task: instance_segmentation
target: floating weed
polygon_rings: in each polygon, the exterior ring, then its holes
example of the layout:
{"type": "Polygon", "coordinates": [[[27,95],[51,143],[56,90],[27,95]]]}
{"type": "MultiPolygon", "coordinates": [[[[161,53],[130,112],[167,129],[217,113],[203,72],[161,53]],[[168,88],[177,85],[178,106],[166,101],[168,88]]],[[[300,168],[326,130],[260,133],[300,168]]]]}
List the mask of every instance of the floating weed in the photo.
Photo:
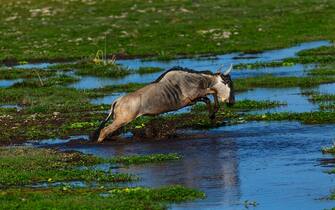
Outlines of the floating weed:
{"type": "MultiPolygon", "coordinates": [[[[273,108],[286,105],[286,103],[277,101],[271,101],[267,100],[263,101],[249,100],[240,100],[235,103],[234,106],[230,107],[220,102],[220,107],[224,106],[224,109],[227,110],[244,111],[253,110],[257,110],[273,108]]],[[[205,104],[201,104],[199,103],[191,107],[192,112],[193,111],[207,111],[207,107],[205,104]]]]}
{"type": "Polygon", "coordinates": [[[99,122],[77,122],[70,124],[68,127],[68,128],[73,129],[78,129],[91,127],[95,127],[99,125],[99,122]]]}
{"type": "Polygon", "coordinates": [[[113,163],[120,163],[126,165],[140,164],[149,163],[154,163],[158,162],[175,160],[179,160],[183,157],[182,156],[175,153],[171,153],[167,154],[159,154],[143,155],[139,155],[127,156],[117,157],[110,159],[110,162],[113,163]]]}
{"type": "Polygon", "coordinates": [[[331,154],[335,154],[335,143],[334,141],[333,145],[326,147],[324,147],[321,149],[322,153],[326,154],[327,153],[331,154]]]}
{"type": "Polygon", "coordinates": [[[140,74],[149,74],[163,71],[164,70],[163,68],[155,67],[140,67],[136,72],[140,74]]]}

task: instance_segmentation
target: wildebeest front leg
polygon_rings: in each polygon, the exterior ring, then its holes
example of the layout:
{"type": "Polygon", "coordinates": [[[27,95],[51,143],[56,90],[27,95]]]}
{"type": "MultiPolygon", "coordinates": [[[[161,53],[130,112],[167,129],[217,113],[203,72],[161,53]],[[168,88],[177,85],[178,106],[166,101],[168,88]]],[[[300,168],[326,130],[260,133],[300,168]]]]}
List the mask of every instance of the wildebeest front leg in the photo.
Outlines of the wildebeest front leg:
{"type": "Polygon", "coordinates": [[[212,94],[214,99],[214,103],[213,112],[210,118],[213,119],[214,119],[217,112],[218,112],[219,106],[218,96],[216,94],[212,94]]]}
{"type": "Polygon", "coordinates": [[[202,102],[206,103],[209,114],[209,118],[212,119],[214,119],[213,116],[215,117],[215,115],[212,111],[211,108],[210,99],[207,97],[202,97],[198,99],[198,101],[202,101],[202,102]]]}

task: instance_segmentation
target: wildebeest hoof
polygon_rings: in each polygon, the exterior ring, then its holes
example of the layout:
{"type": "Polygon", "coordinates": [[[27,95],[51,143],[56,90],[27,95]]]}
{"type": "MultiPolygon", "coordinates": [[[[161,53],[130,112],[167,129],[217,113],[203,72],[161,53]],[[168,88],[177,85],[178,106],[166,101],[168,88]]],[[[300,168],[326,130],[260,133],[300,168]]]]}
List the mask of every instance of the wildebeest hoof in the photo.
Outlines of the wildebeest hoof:
{"type": "Polygon", "coordinates": [[[104,138],[98,138],[97,142],[100,143],[102,143],[104,140],[104,138]]]}

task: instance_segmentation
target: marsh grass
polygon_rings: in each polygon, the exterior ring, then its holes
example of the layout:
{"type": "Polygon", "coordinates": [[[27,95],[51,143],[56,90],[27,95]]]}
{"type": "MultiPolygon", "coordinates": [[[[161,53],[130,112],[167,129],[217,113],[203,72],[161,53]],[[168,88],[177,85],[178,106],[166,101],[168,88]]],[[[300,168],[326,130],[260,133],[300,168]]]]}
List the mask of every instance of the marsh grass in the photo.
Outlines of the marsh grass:
{"type": "Polygon", "coordinates": [[[157,67],[140,67],[136,72],[142,75],[144,74],[148,74],[160,72],[164,70],[164,69],[157,67]]]}
{"type": "Polygon", "coordinates": [[[334,40],[334,9],[335,3],[332,1],[322,2],[315,0],[303,0],[295,3],[290,0],[277,1],[271,0],[262,2],[254,0],[243,2],[232,0],[221,2],[212,0],[204,3],[195,3],[190,0],[174,2],[156,1],[158,2],[116,1],[111,4],[109,2],[99,1],[90,4],[85,1],[73,2],[56,2],[49,0],[45,1],[33,1],[29,4],[16,2],[4,2],[0,5],[2,25],[0,45],[3,49],[0,53],[0,60],[7,60],[58,59],[72,59],[86,57],[100,49],[104,49],[107,35],[107,52],[124,56],[158,56],[164,58],[173,57],[177,55],[214,54],[230,52],[256,52],[269,49],[286,47],[300,42],[323,39],[334,40]],[[78,19],[85,24],[78,24],[78,19]],[[262,14],[263,18],[259,18],[259,14],[262,14]],[[305,30],[296,30],[300,28],[305,30]]]}
{"type": "Polygon", "coordinates": [[[134,164],[140,164],[152,162],[174,160],[178,160],[181,158],[175,154],[156,154],[144,156],[129,156],[110,159],[104,159],[76,152],[61,152],[50,149],[19,147],[0,147],[0,186],[2,190],[0,194],[0,209],[59,209],[103,209],[107,208],[116,209],[155,209],[165,209],[170,202],[181,202],[204,198],[204,193],[197,190],[183,187],[178,185],[174,186],[167,186],[159,188],[133,187],[104,187],[105,184],[112,183],[121,183],[135,181],[139,178],[133,175],[118,173],[114,173],[110,170],[97,170],[94,166],[103,163],[134,164]],[[65,184],[70,181],[76,181],[85,183],[82,187],[73,187],[65,184]],[[40,183],[45,184],[43,188],[31,188],[31,184],[38,184],[40,183]],[[52,183],[64,183],[58,187],[52,187],[52,183]],[[95,186],[89,184],[93,182],[99,185],[95,186]]]}
{"type": "Polygon", "coordinates": [[[102,162],[102,160],[93,156],[89,156],[76,153],[62,153],[51,150],[43,149],[38,149],[22,147],[14,147],[10,148],[0,148],[0,175],[0,186],[19,186],[42,182],[58,182],[80,180],[88,182],[92,181],[109,182],[122,182],[134,180],[136,178],[126,174],[115,174],[109,171],[108,172],[92,169],[79,169],[78,166],[91,166],[102,162]]]}
{"type": "Polygon", "coordinates": [[[324,154],[327,153],[331,154],[335,154],[335,143],[333,143],[333,145],[327,147],[323,147],[321,150],[323,154],[324,152],[324,154]]]}
{"type": "Polygon", "coordinates": [[[126,165],[142,164],[149,163],[156,163],[166,161],[182,160],[182,156],[175,153],[171,153],[169,154],[157,154],[145,155],[141,155],[125,156],[117,157],[110,159],[110,162],[113,163],[120,163],[126,165]]]}
{"type": "Polygon", "coordinates": [[[334,76],[335,74],[335,66],[330,67],[332,68],[322,68],[313,70],[307,73],[310,75],[315,76],[334,76]]]}
{"type": "Polygon", "coordinates": [[[178,185],[157,188],[135,187],[113,188],[89,189],[85,189],[75,188],[71,189],[65,188],[33,189],[4,189],[0,195],[0,207],[3,209],[65,209],[91,209],[95,210],[102,209],[137,209],[141,210],[148,209],[167,209],[170,203],[176,203],[205,198],[205,194],[197,190],[188,188],[178,185]]]}
{"type": "Polygon", "coordinates": [[[243,69],[258,69],[270,67],[275,67],[292,66],[296,64],[294,62],[280,61],[274,61],[272,62],[259,62],[253,63],[239,64],[234,66],[234,68],[238,70],[243,69]]]}
{"type": "Polygon", "coordinates": [[[17,88],[26,87],[35,88],[42,87],[61,86],[67,85],[75,82],[79,81],[79,78],[74,77],[65,75],[60,75],[60,76],[44,78],[44,79],[39,78],[38,79],[36,75],[36,79],[26,79],[20,82],[18,82],[12,85],[12,87],[17,88]]]}
{"type": "Polygon", "coordinates": [[[110,85],[100,88],[94,89],[92,90],[93,92],[104,93],[123,92],[132,92],[138,90],[148,84],[144,83],[128,83],[126,84],[114,85],[110,85]]]}
{"type": "Polygon", "coordinates": [[[335,77],[320,76],[318,77],[275,77],[270,75],[266,75],[266,76],[259,77],[255,77],[240,79],[236,79],[234,82],[235,87],[234,87],[236,91],[243,91],[254,88],[274,88],[297,87],[311,87],[316,86],[322,84],[335,82],[335,77]]]}
{"type": "MultiPolygon", "coordinates": [[[[220,102],[220,107],[224,106],[223,107],[224,110],[243,111],[253,110],[257,110],[273,108],[286,105],[287,104],[283,102],[264,100],[266,101],[247,100],[240,100],[235,103],[234,106],[230,107],[220,102]]],[[[201,103],[197,103],[196,105],[192,106],[191,110],[196,112],[201,111],[207,111],[207,109],[206,105],[201,103]]]]}
{"type": "Polygon", "coordinates": [[[123,77],[132,73],[135,73],[130,70],[117,64],[113,63],[95,63],[89,60],[84,60],[77,63],[60,64],[56,65],[50,67],[50,69],[65,70],[71,70],[75,71],[75,74],[79,75],[105,77],[118,78],[123,77]]]}
{"type": "Polygon", "coordinates": [[[13,79],[24,78],[33,79],[38,77],[37,74],[38,73],[41,78],[56,76],[56,71],[41,69],[28,69],[30,70],[25,69],[7,68],[0,68],[0,79],[13,79]]]}
{"type": "Polygon", "coordinates": [[[247,121],[298,121],[307,124],[331,124],[335,123],[335,112],[323,111],[315,111],[315,112],[293,113],[288,112],[282,113],[271,113],[263,114],[249,115],[245,115],[244,118],[247,121]]]}

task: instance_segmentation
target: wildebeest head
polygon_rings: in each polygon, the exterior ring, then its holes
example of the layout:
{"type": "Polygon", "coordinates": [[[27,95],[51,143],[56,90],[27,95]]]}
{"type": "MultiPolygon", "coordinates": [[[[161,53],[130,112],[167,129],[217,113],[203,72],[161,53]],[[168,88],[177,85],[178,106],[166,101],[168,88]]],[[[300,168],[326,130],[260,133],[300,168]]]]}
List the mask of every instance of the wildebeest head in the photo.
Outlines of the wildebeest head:
{"type": "Polygon", "coordinates": [[[221,102],[225,102],[229,105],[233,105],[235,102],[235,97],[234,93],[233,82],[231,78],[230,73],[232,69],[232,65],[231,64],[230,68],[223,73],[221,72],[219,72],[215,74],[216,78],[216,84],[212,87],[215,89],[217,96],[223,101],[221,102]]]}

